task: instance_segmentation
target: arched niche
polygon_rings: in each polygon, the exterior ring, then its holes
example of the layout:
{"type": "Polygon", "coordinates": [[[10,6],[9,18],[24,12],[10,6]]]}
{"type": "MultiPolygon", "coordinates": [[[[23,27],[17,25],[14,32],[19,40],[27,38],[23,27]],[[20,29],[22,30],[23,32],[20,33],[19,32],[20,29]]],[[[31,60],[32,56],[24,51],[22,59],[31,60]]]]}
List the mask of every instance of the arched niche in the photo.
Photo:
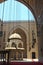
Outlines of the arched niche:
{"type": "Polygon", "coordinates": [[[17,28],[13,29],[12,33],[10,30],[11,33],[8,35],[10,35],[16,32],[17,33],[21,36],[21,39],[23,43],[23,48],[25,49],[23,53],[26,55],[23,57],[27,58],[27,37],[25,31],[21,28],[15,27],[17,28]]]}

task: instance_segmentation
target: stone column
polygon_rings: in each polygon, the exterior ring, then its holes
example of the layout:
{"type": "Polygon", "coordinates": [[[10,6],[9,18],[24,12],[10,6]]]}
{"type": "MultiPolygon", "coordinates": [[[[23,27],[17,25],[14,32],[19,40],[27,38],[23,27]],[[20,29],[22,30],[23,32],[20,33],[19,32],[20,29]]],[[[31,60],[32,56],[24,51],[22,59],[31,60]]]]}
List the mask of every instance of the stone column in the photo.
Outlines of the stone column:
{"type": "Polygon", "coordinates": [[[6,53],[6,62],[8,59],[8,53],[6,53]]]}
{"type": "Polygon", "coordinates": [[[23,50],[22,52],[22,61],[23,59],[23,50]]]}
{"type": "Polygon", "coordinates": [[[18,51],[16,51],[16,60],[18,60],[18,51]]]}

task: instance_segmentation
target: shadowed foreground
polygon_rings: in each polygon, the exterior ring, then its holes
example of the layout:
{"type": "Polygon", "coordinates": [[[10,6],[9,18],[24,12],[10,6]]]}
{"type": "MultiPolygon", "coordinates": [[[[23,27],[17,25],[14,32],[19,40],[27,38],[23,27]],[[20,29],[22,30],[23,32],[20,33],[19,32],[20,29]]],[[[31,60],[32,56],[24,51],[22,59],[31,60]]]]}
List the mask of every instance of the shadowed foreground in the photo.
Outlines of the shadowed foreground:
{"type": "Polygon", "coordinates": [[[43,63],[37,62],[12,62],[8,63],[0,63],[0,65],[43,65],[43,63]]]}

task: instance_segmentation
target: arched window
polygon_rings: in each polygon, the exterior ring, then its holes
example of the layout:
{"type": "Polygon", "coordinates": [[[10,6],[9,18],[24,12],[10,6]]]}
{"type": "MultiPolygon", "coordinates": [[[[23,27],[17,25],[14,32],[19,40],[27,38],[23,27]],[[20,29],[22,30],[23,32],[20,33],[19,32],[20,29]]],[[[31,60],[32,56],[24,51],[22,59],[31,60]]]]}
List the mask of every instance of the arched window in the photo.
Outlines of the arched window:
{"type": "Polygon", "coordinates": [[[12,43],[12,47],[16,47],[16,45],[13,41],[12,43]]]}
{"type": "Polygon", "coordinates": [[[20,42],[18,45],[19,48],[22,48],[22,44],[20,42]]]}

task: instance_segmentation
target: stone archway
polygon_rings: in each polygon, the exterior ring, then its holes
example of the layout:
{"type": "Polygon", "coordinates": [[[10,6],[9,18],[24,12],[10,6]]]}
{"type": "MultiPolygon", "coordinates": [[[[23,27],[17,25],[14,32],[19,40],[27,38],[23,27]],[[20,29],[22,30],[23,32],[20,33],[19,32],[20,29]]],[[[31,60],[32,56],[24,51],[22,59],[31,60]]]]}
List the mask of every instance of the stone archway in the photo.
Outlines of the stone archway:
{"type": "MultiPolygon", "coordinates": [[[[39,13],[41,9],[40,9],[36,8],[35,10],[34,9],[33,10],[34,6],[33,7],[32,9],[31,4],[29,7],[29,3],[28,0],[17,0],[27,6],[29,8],[31,8],[30,9],[34,15],[36,20],[37,20],[36,16],[37,14],[38,17],[38,14],[37,13],[39,13]],[[35,16],[35,11],[36,10],[36,11],[36,15],[35,16]]],[[[3,2],[5,0],[0,0],[0,2],[3,2]]],[[[37,2],[38,5],[36,7],[40,4],[38,3],[37,2]]],[[[35,2],[34,4],[36,5],[35,2]]],[[[34,1],[32,0],[30,0],[32,1],[34,1]]],[[[40,8],[40,6],[38,7],[40,8]]],[[[34,0],[35,1],[37,0],[34,0]]],[[[38,1],[39,3],[39,0],[38,1]]],[[[42,9],[43,9],[43,8],[42,7],[42,9]]],[[[41,20],[42,20],[42,19],[41,18],[41,20]]]]}
{"type": "Polygon", "coordinates": [[[26,7],[30,9],[34,16],[37,23],[37,19],[34,8],[35,5],[34,6],[33,1],[35,3],[35,0],[31,1],[33,0],[26,0],[28,1],[24,0],[17,0],[20,2],[26,6],[26,7]],[[32,6],[32,4],[33,4],[33,5],[32,6]]]}
{"type": "Polygon", "coordinates": [[[27,58],[27,35],[25,34],[28,34],[24,32],[27,32],[22,29],[23,28],[18,27],[16,28],[12,29],[14,30],[8,35],[10,35],[16,32],[17,33],[22,37],[23,45],[23,47],[26,49],[22,52],[24,53],[23,56],[25,58],[27,58]]]}
{"type": "Polygon", "coordinates": [[[24,49],[25,47],[24,54],[25,56],[23,57],[27,58],[27,40],[25,32],[21,29],[19,28],[16,29],[12,32],[15,33],[15,32],[19,34],[20,34],[20,35],[22,38],[23,44],[24,49]]]}

